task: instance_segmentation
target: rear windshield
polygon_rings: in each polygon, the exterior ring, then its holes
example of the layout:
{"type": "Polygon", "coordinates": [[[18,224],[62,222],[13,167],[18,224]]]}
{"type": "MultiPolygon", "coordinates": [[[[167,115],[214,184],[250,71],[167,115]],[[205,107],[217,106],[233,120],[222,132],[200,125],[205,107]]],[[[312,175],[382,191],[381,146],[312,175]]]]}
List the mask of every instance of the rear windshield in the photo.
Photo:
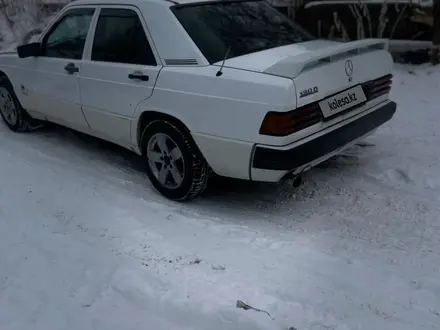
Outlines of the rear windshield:
{"type": "Polygon", "coordinates": [[[172,10],[177,18],[198,47],[210,63],[222,61],[229,49],[227,58],[240,56],[259,51],[286,45],[312,40],[312,36],[265,1],[213,1],[208,2],[173,6],[172,10]]]}

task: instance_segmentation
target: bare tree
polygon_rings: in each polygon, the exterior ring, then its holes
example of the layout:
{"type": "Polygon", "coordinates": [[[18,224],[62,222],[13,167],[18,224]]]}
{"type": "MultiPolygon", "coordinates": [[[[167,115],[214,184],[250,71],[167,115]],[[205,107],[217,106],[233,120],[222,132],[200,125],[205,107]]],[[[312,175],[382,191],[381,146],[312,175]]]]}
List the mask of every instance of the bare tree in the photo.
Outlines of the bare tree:
{"type": "Polygon", "coordinates": [[[9,27],[11,31],[14,35],[14,37],[16,37],[14,31],[14,22],[11,18],[9,14],[8,9],[10,9],[9,2],[8,2],[5,0],[0,0],[0,13],[3,14],[5,20],[9,27]]]}
{"type": "Polygon", "coordinates": [[[440,62],[440,0],[433,0],[433,8],[432,12],[433,24],[433,42],[431,54],[431,62],[434,64],[439,64],[440,62]]]}

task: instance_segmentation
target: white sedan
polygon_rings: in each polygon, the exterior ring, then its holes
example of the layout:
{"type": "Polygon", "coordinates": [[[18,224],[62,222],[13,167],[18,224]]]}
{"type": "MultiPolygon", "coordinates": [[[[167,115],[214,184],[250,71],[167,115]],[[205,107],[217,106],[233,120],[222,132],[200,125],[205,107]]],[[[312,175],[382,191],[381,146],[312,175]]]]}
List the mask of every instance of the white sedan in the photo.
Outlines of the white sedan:
{"type": "Polygon", "coordinates": [[[172,200],[188,200],[200,195],[207,185],[209,174],[256,181],[276,182],[288,175],[298,175],[366,136],[393,117],[397,105],[388,99],[391,86],[393,61],[387,49],[387,41],[374,39],[343,43],[315,39],[264,1],[132,0],[78,0],[67,5],[52,21],[37,41],[18,47],[17,52],[0,54],[0,112],[7,126],[14,131],[27,131],[42,121],[50,121],[120,145],[144,156],[148,176],[159,192],[172,200]]]}

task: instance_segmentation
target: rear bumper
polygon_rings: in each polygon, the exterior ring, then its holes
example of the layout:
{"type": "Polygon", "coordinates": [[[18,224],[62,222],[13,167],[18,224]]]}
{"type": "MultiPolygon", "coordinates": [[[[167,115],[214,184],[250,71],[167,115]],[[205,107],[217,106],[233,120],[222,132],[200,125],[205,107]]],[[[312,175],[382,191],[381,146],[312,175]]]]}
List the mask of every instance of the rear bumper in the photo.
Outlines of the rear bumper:
{"type": "Polygon", "coordinates": [[[252,180],[263,181],[275,181],[288,172],[293,172],[297,169],[303,168],[310,164],[315,165],[317,160],[323,161],[345,147],[371,133],[380,126],[392,118],[396,110],[396,103],[391,101],[383,105],[378,107],[369,113],[358,118],[336,129],[312,139],[305,143],[286,149],[257,145],[254,152],[251,166],[252,180]]]}

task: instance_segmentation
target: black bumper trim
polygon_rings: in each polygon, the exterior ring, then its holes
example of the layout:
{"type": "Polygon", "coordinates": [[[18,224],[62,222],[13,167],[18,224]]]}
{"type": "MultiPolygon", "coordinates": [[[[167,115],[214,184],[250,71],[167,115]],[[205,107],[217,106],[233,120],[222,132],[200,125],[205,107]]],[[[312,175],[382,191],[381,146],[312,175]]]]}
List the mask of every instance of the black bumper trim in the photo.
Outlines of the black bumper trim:
{"type": "Polygon", "coordinates": [[[324,156],[338,149],[372,131],[391,119],[396,111],[396,102],[390,102],[385,105],[370,113],[348,124],[297,147],[287,150],[279,150],[261,146],[257,146],[255,150],[252,167],[254,168],[272,170],[293,170],[324,156]]]}

